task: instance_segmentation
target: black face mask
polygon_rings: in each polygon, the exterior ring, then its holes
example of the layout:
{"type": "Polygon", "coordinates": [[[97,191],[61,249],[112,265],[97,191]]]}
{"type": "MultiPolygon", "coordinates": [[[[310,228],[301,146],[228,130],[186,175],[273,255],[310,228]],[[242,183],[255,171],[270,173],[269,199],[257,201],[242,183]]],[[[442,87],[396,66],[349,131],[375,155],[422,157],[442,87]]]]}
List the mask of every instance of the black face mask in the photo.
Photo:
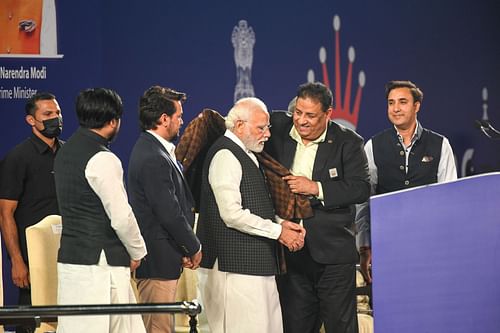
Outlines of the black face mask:
{"type": "Polygon", "coordinates": [[[57,117],[49,119],[42,121],[42,122],[44,126],[44,129],[39,132],[44,136],[48,138],[53,138],[57,137],[61,134],[62,128],[62,118],[60,117],[57,117]]]}

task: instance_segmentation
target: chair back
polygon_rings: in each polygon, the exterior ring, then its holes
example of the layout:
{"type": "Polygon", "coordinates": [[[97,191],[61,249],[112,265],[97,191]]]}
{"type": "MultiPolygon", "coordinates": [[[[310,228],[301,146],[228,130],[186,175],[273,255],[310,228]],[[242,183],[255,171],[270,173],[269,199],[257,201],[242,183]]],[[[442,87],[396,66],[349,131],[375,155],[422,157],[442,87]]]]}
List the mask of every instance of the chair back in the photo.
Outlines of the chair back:
{"type": "MultiPolygon", "coordinates": [[[[30,277],[32,305],[57,305],[57,289],[58,285],[57,274],[57,257],[62,229],[62,223],[61,216],[57,215],[49,215],[36,224],[27,228],[26,233],[30,277]]],[[[56,323],[42,323],[37,332],[55,331],[56,323]]]]}

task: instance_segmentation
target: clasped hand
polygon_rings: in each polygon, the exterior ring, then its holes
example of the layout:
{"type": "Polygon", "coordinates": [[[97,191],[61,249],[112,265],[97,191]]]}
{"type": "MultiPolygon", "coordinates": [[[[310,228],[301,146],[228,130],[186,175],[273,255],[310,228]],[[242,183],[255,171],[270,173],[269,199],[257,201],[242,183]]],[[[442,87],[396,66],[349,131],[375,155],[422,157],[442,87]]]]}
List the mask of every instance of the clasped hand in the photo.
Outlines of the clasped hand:
{"type": "Polygon", "coordinates": [[[295,223],[286,220],[281,223],[282,231],[279,238],[279,242],[284,245],[292,252],[300,250],[304,245],[304,241],[306,230],[299,224],[295,223]]]}
{"type": "Polygon", "coordinates": [[[281,178],[287,182],[291,192],[297,194],[317,196],[319,192],[318,184],[316,182],[309,179],[307,177],[301,176],[288,175],[281,178]]]}
{"type": "Polygon", "coordinates": [[[199,266],[202,258],[202,254],[201,250],[197,252],[197,253],[190,257],[183,257],[182,260],[182,264],[184,268],[189,268],[193,270],[196,270],[199,266]]]}

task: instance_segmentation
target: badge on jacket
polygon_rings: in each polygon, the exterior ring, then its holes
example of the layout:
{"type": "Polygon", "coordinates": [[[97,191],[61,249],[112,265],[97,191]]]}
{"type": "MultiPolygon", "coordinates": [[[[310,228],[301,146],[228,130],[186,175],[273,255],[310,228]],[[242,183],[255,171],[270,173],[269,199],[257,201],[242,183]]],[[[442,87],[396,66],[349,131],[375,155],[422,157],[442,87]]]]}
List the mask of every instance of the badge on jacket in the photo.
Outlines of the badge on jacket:
{"type": "Polygon", "coordinates": [[[338,177],[338,173],[336,168],[333,168],[329,169],[329,174],[330,178],[334,178],[338,177]]]}

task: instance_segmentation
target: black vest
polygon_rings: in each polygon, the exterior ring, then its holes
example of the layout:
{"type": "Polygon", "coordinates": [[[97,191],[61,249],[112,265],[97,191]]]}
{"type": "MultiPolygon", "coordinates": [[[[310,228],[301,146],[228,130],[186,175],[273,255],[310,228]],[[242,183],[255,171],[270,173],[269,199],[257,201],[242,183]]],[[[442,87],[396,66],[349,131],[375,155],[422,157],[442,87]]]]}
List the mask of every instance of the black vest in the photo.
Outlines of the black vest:
{"type": "Polygon", "coordinates": [[[197,229],[197,234],[202,244],[203,256],[201,266],[205,268],[213,268],[216,258],[218,262],[218,267],[220,271],[251,275],[268,276],[278,274],[277,241],[268,238],[250,235],[228,227],[221,219],[213,192],[208,181],[208,171],[210,163],[216,153],[222,149],[229,149],[240,162],[242,169],[242,179],[240,183],[240,190],[242,198],[242,208],[250,210],[251,213],[266,219],[274,220],[274,210],[272,201],[268,191],[264,175],[251,159],[238,145],[224,135],[216,141],[210,149],[205,160],[203,170],[201,200],[200,212],[197,229]]]}
{"type": "Polygon", "coordinates": [[[438,167],[440,161],[443,137],[436,133],[423,128],[420,138],[416,140],[411,149],[409,154],[408,165],[408,173],[405,172],[405,154],[404,149],[397,136],[395,129],[390,128],[376,135],[372,139],[374,160],[377,167],[378,181],[376,193],[380,194],[413,187],[435,183],[437,182],[438,167]]]}
{"type": "Polygon", "coordinates": [[[125,248],[112,228],[110,221],[99,198],[90,186],[85,176],[85,171],[88,161],[97,153],[103,151],[109,151],[107,147],[107,140],[95,133],[87,129],[79,128],[60,150],[56,157],[54,166],[56,189],[60,211],[62,218],[63,228],[60,247],[58,255],[58,262],[72,264],[93,265],[98,263],[101,251],[104,250],[108,264],[112,266],[130,266],[130,258],[125,248]]]}

